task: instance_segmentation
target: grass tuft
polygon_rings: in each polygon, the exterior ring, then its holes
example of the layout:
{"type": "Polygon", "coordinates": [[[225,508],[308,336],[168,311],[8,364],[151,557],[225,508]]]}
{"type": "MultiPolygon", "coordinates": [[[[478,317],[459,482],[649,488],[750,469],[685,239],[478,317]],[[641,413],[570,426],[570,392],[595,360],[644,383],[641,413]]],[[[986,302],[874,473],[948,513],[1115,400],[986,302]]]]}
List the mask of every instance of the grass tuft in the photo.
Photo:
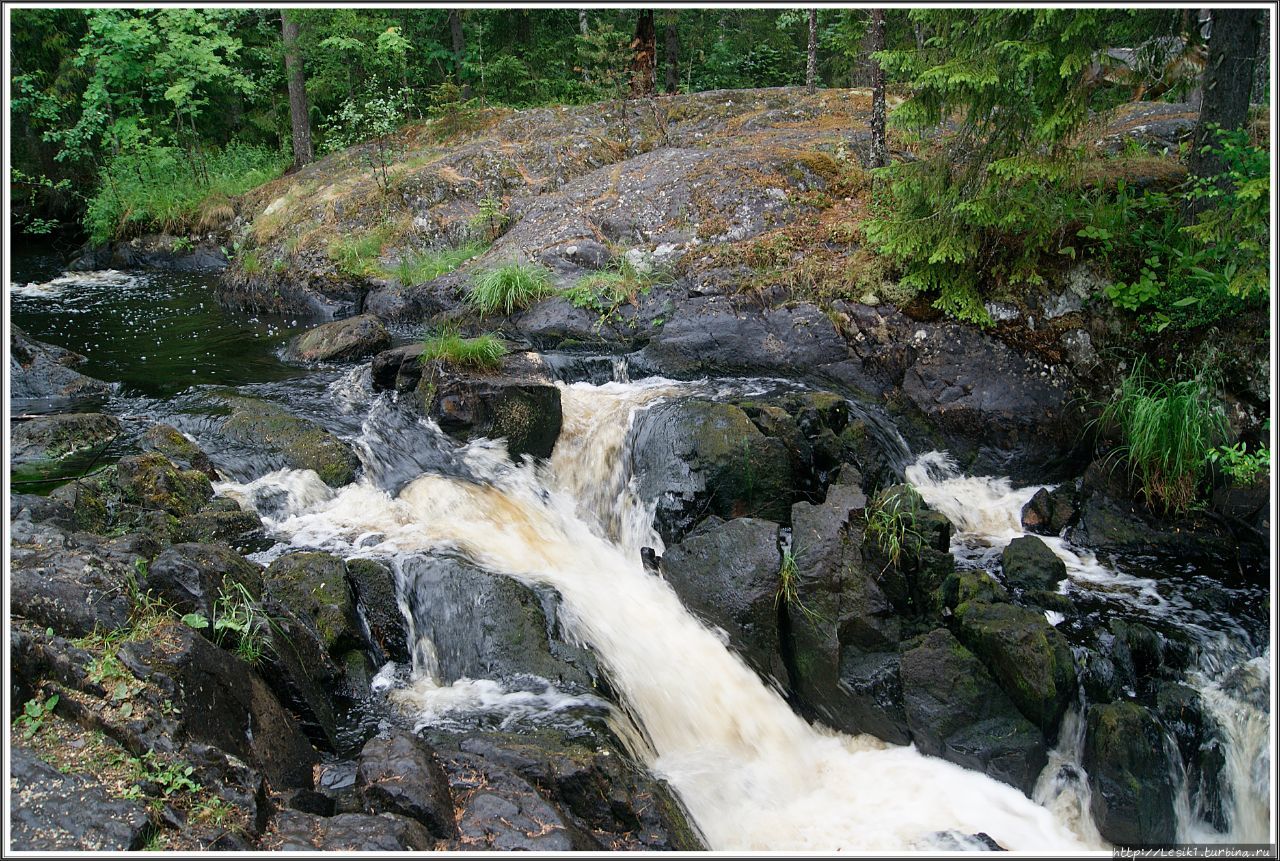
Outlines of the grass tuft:
{"type": "Polygon", "coordinates": [[[1195,501],[1199,485],[1216,447],[1228,434],[1227,420],[1211,396],[1209,388],[1200,377],[1170,383],[1152,379],[1145,359],[1140,358],[1103,410],[1099,420],[1103,426],[1116,428],[1122,441],[1116,453],[1126,459],[1131,476],[1136,479],[1147,502],[1171,512],[1186,512],[1195,501]]]}
{"type": "Polygon", "coordinates": [[[467,296],[467,302],[484,316],[500,311],[508,315],[527,306],[536,300],[555,293],[550,274],[545,267],[535,264],[512,263],[508,265],[484,271],[474,277],[472,289],[467,296]]]}
{"type": "Polygon", "coordinates": [[[420,359],[423,363],[440,360],[450,364],[486,369],[497,368],[508,351],[502,339],[492,334],[486,334],[471,338],[463,338],[456,330],[442,329],[429,334],[424,341],[424,349],[420,359]]]}
{"type": "Polygon", "coordinates": [[[407,287],[425,283],[456,269],[464,263],[482,253],[487,247],[478,243],[468,243],[460,247],[409,253],[392,268],[386,271],[387,276],[394,277],[402,286],[407,287]]]}

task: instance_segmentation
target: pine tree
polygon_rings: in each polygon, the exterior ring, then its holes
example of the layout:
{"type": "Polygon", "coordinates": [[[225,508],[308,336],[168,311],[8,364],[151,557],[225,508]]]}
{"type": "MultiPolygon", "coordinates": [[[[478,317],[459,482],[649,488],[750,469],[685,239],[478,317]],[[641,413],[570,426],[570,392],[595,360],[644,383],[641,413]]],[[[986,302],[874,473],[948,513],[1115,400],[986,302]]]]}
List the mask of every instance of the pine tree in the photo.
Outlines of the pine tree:
{"type": "Polygon", "coordinates": [[[314,156],[311,137],[310,119],[307,100],[303,61],[297,45],[300,33],[299,22],[286,10],[281,10],[281,18],[291,123],[291,133],[294,159],[293,166],[299,168],[313,160],[314,156]]]}

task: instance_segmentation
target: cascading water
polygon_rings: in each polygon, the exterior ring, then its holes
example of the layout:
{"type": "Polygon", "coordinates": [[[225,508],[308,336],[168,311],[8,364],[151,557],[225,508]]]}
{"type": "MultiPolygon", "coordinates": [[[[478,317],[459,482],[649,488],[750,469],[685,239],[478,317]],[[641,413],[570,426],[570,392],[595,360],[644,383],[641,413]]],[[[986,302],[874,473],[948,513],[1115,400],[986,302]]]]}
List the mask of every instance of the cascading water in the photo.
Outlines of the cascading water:
{"type": "MultiPolygon", "coordinates": [[[[501,446],[473,444],[460,451],[461,463],[448,474],[427,471],[393,494],[367,480],[330,494],[291,493],[287,501],[303,503],[270,517],[271,526],[296,544],[392,557],[432,551],[457,553],[485,569],[557,590],[562,600],[561,619],[569,630],[594,649],[647,744],[633,744],[652,770],[671,783],[711,848],[719,850],[885,851],[964,846],[968,836],[984,832],[1008,849],[1064,852],[1103,847],[1094,835],[1077,831],[1009,786],[906,747],[894,747],[867,736],[849,737],[807,724],[706,626],[687,612],[668,583],[643,569],[640,546],[659,546],[647,508],[629,491],[622,454],[631,413],[677,384],[653,380],[642,385],[564,386],[565,431],[548,466],[512,465],[501,446]]],[[[228,486],[224,489],[250,502],[263,491],[228,486]]],[[[277,473],[274,482],[297,483],[296,478],[277,473]]]]}
{"type": "MultiPolygon", "coordinates": [[[[1197,640],[1199,663],[1186,673],[1185,683],[1196,692],[1216,728],[1225,759],[1217,788],[1225,800],[1226,830],[1215,827],[1205,819],[1205,811],[1195,803],[1185,769],[1174,776],[1180,791],[1175,805],[1180,843],[1264,843],[1269,840],[1270,762],[1270,647],[1258,654],[1248,634],[1230,619],[1207,619],[1178,592],[1176,585],[1122,571],[1059,537],[1041,538],[1065,564],[1068,579],[1063,588],[1101,596],[1112,606],[1138,619],[1170,622],[1197,640]]],[[[930,451],[905,470],[905,476],[929,505],[945,514],[956,528],[951,548],[959,561],[991,569],[998,554],[1012,540],[1022,535],[1021,509],[1040,487],[1013,488],[1007,479],[963,476],[945,454],[930,451]]],[[[1036,800],[1072,818],[1089,809],[1088,789],[1080,762],[1083,745],[1083,724],[1078,708],[1064,718],[1059,746],[1051,755],[1035,791],[1036,800]]]]}

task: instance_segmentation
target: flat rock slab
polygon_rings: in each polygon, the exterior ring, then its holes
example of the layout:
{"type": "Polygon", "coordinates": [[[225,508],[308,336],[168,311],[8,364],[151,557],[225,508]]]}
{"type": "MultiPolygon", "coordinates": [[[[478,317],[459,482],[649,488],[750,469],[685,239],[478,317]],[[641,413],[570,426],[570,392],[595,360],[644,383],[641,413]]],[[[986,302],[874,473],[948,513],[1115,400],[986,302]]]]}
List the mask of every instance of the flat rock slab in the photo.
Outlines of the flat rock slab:
{"type": "Polygon", "coordinates": [[[11,752],[10,793],[10,849],[18,851],[135,851],[141,849],[151,828],[145,807],[137,802],[110,797],[103,786],[78,775],[64,775],[28,750],[15,747],[11,752]]]}

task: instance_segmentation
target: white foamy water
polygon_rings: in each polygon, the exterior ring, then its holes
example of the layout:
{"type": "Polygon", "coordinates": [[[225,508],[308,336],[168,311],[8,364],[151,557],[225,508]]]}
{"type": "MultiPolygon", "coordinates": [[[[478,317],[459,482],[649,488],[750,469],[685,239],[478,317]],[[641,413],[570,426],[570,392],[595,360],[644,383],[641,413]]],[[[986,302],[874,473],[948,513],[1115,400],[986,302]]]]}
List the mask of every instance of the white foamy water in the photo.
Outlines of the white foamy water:
{"type": "MultiPolygon", "coordinates": [[[[565,433],[548,468],[512,467],[494,446],[471,446],[466,461],[485,484],[429,474],[410,482],[394,497],[368,484],[356,484],[329,495],[306,489],[306,478],[278,476],[298,505],[271,517],[273,526],[301,546],[360,547],[362,553],[389,554],[448,549],[487,569],[559,591],[562,622],[595,651],[649,745],[648,767],[671,782],[711,849],[734,851],[906,851],[950,845],[938,833],[988,834],[1007,849],[1064,853],[1104,848],[1095,835],[1081,831],[1011,787],[952,764],[865,736],[848,736],[808,725],[707,627],[687,612],[667,582],[644,571],[637,548],[657,545],[645,506],[627,497],[622,452],[629,416],[637,405],[661,396],[661,386],[613,386],[564,388],[565,433]]],[[[441,698],[470,696],[467,690],[442,695],[437,685],[426,690],[425,709],[437,709],[441,698]]],[[[263,494],[223,487],[245,501],[263,494]]],[[[407,689],[399,695],[410,700],[420,695],[407,689]]]]}
{"type": "Polygon", "coordinates": [[[144,283],[146,276],[122,272],[117,270],[98,270],[81,272],[68,272],[47,282],[18,284],[10,283],[10,294],[16,297],[36,299],[51,299],[74,298],[77,292],[104,288],[119,289],[132,287],[144,283]]]}

